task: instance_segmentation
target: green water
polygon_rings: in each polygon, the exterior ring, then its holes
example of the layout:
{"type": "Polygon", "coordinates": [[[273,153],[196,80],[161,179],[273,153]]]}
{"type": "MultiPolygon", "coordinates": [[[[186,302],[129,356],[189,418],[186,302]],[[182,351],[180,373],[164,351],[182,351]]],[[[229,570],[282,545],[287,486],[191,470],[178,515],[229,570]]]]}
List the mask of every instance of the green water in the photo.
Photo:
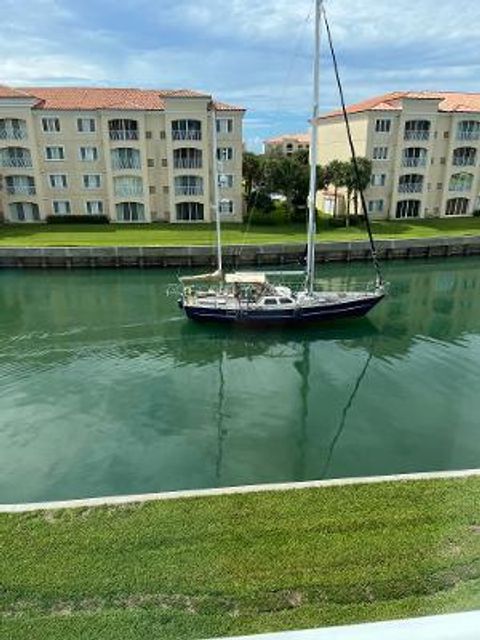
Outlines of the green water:
{"type": "MultiPolygon", "coordinates": [[[[0,502],[31,501],[283,481],[480,467],[480,260],[466,259],[424,263],[409,262],[386,265],[391,294],[366,320],[319,328],[260,331],[196,325],[185,320],[166,290],[177,274],[163,271],[0,271],[0,502]]],[[[333,287],[364,282],[371,272],[367,266],[354,264],[324,267],[318,273],[333,287]]]]}

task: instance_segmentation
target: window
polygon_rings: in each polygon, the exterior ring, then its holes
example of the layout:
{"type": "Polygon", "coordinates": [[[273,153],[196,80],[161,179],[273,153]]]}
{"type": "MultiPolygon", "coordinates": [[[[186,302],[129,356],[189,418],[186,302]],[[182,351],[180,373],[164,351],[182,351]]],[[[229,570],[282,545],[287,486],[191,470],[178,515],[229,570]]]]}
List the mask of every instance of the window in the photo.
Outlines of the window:
{"type": "Polygon", "coordinates": [[[280,304],[292,304],[294,303],[292,299],[288,298],[280,298],[279,301],[280,304]]]}
{"type": "Polygon", "coordinates": [[[18,202],[9,204],[9,212],[10,220],[21,222],[27,221],[39,221],[40,219],[39,207],[36,203],[24,202],[18,202]]]}
{"type": "Polygon", "coordinates": [[[217,157],[218,161],[229,161],[233,160],[233,148],[231,147],[221,147],[217,148],[217,157]]]}
{"type": "Polygon", "coordinates": [[[387,160],[388,158],[388,147],[374,147],[373,152],[373,159],[376,160],[387,160]]]}
{"type": "Polygon", "coordinates": [[[50,146],[45,148],[46,154],[46,159],[48,160],[57,161],[64,160],[65,156],[64,151],[64,147],[60,146],[50,146]]]}
{"type": "Polygon", "coordinates": [[[443,184],[444,183],[441,182],[437,183],[437,190],[443,190],[443,184]]]}
{"type": "Polygon", "coordinates": [[[135,176],[119,176],[114,178],[114,194],[118,197],[131,197],[129,196],[139,197],[143,197],[143,183],[142,178],[135,176]]]}
{"type": "Polygon", "coordinates": [[[96,201],[87,201],[86,204],[86,211],[88,215],[99,215],[103,214],[103,202],[98,200],[94,200],[96,201]]]}
{"type": "Polygon", "coordinates": [[[175,184],[175,195],[203,195],[203,178],[199,176],[186,175],[184,176],[176,176],[174,180],[175,184]]]}
{"type": "Polygon", "coordinates": [[[202,221],[204,218],[204,207],[202,203],[194,202],[183,202],[176,204],[176,221],[202,221]]]}
{"type": "Polygon", "coordinates": [[[83,184],[84,188],[89,189],[99,189],[101,186],[101,176],[98,174],[83,174],[83,184]]]}
{"type": "Polygon", "coordinates": [[[60,122],[59,118],[55,117],[43,117],[42,120],[42,128],[44,132],[49,133],[55,133],[60,132],[60,122]]]}
{"type": "Polygon", "coordinates": [[[5,176],[5,181],[6,193],[11,194],[34,195],[36,192],[34,177],[33,176],[15,175],[5,176]]]}
{"type": "Polygon", "coordinates": [[[79,156],[81,161],[88,162],[98,161],[98,151],[97,147],[93,147],[89,146],[90,147],[80,147],[79,152],[79,156]]]}
{"type": "Polygon", "coordinates": [[[172,121],[172,140],[202,140],[202,121],[186,119],[188,120],[176,120],[172,121]]]}
{"type": "Polygon", "coordinates": [[[67,215],[71,213],[70,201],[66,200],[54,200],[53,203],[53,210],[54,214],[59,215],[67,215]]]}
{"type": "Polygon", "coordinates": [[[219,174],[218,177],[218,184],[219,188],[232,188],[234,183],[234,178],[232,174],[219,174]]]}
{"type": "Polygon", "coordinates": [[[117,220],[127,222],[143,221],[145,218],[145,209],[143,203],[133,202],[123,202],[116,205],[116,210],[117,220]]]}
{"type": "Polygon", "coordinates": [[[50,185],[52,188],[61,189],[66,189],[67,187],[67,178],[66,174],[50,174],[49,177],[49,181],[50,185]]]}
{"type": "Polygon", "coordinates": [[[452,175],[450,180],[449,189],[451,191],[470,191],[472,188],[474,180],[474,175],[469,173],[458,173],[452,175]]]}
{"type": "Polygon", "coordinates": [[[141,167],[140,151],[137,149],[127,147],[125,148],[117,148],[112,150],[111,159],[112,157],[112,166],[113,170],[126,169],[140,169],[141,167]]]}
{"type": "Polygon", "coordinates": [[[150,158],[148,159],[147,160],[147,166],[150,167],[150,168],[155,166],[155,162],[154,159],[150,158]]]}
{"type": "Polygon", "coordinates": [[[420,212],[421,200],[404,200],[397,203],[396,216],[397,219],[410,218],[416,218],[420,216],[420,212]]]}
{"type": "Polygon", "coordinates": [[[225,199],[221,199],[219,203],[219,213],[225,215],[230,215],[234,213],[234,205],[232,200],[225,199]]]}
{"type": "Polygon", "coordinates": [[[391,130],[391,120],[389,119],[377,119],[376,122],[375,127],[375,131],[379,133],[389,133],[391,130]]]}
{"type": "Polygon", "coordinates": [[[216,121],[216,126],[217,132],[222,134],[231,133],[233,132],[233,119],[231,118],[218,118],[216,121]]]}
{"type": "Polygon", "coordinates": [[[265,298],[263,302],[263,304],[268,306],[277,305],[277,299],[275,298],[265,298]]]}
{"type": "Polygon", "coordinates": [[[156,193],[156,187],[154,186],[149,186],[149,195],[150,193],[152,195],[156,193]]]}
{"type": "Polygon", "coordinates": [[[384,208],[384,201],[383,199],[379,199],[377,200],[370,200],[368,204],[368,208],[370,213],[382,212],[384,208]]]}
{"type": "Polygon", "coordinates": [[[96,122],[94,118],[77,118],[77,131],[83,133],[92,133],[96,131],[96,122]]]}
{"type": "Polygon", "coordinates": [[[455,216],[468,215],[469,205],[469,200],[466,198],[455,198],[447,201],[445,215],[448,216],[455,216]]]}
{"type": "Polygon", "coordinates": [[[387,174],[372,174],[371,181],[371,186],[376,187],[381,187],[385,186],[386,182],[387,174]]]}

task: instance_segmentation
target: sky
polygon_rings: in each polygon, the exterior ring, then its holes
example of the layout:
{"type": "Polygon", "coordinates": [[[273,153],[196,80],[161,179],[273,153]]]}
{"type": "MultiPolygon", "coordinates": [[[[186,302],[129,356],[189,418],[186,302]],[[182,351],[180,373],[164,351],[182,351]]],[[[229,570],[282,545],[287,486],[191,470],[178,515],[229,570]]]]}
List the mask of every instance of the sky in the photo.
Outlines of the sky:
{"type": "MultiPolygon", "coordinates": [[[[151,88],[189,88],[206,91],[222,101],[244,106],[247,110],[244,135],[247,148],[260,152],[263,140],[274,135],[307,131],[312,98],[313,0],[0,0],[0,84],[21,85],[128,86],[151,88]]],[[[480,30],[480,2],[472,0],[325,0],[337,50],[347,101],[352,102],[394,90],[429,90],[480,91],[480,55],[477,35],[480,30]]],[[[324,40],[321,70],[321,111],[338,108],[338,98],[324,40]]]]}

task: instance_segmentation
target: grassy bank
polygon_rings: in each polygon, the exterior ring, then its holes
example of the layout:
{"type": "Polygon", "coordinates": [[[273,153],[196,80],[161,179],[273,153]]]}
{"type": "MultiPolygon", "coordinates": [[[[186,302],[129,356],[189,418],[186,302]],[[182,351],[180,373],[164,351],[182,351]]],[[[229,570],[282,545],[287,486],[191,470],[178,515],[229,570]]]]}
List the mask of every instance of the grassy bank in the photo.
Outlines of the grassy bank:
{"type": "Polygon", "coordinates": [[[3,633],[10,639],[86,639],[193,638],[348,623],[473,609],[480,607],[480,478],[315,489],[287,492],[198,498],[135,505],[0,516],[0,537],[3,542],[0,584],[3,633]]]}
{"type": "MultiPolygon", "coordinates": [[[[204,224],[194,225],[170,225],[164,224],[142,225],[72,225],[47,225],[0,225],[0,246],[131,246],[153,245],[166,246],[193,245],[206,245],[214,243],[215,233],[213,225],[204,224]]],[[[374,232],[378,238],[403,238],[480,235],[480,218],[463,219],[385,222],[374,223],[374,232]]],[[[258,244],[262,243],[305,242],[305,225],[297,224],[274,226],[252,226],[248,231],[244,225],[225,224],[222,231],[224,244],[258,244]]],[[[365,230],[357,227],[343,228],[329,228],[323,220],[319,225],[318,241],[347,241],[367,238],[365,230]]]]}

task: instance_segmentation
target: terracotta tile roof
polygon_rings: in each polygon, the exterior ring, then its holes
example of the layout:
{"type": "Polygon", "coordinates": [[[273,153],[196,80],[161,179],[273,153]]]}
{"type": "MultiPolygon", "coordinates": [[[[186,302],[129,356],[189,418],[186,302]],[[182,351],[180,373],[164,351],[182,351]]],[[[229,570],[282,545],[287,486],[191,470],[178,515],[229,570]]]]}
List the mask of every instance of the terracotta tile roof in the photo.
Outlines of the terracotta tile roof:
{"type": "Polygon", "coordinates": [[[266,144],[280,144],[284,142],[292,141],[302,143],[310,143],[310,134],[306,133],[299,133],[297,134],[287,134],[280,136],[268,139],[263,142],[266,144]]]}
{"type": "MultiPolygon", "coordinates": [[[[9,87],[0,86],[0,98],[15,97],[36,97],[39,101],[35,108],[53,110],[93,110],[106,109],[139,110],[165,110],[165,98],[186,97],[212,98],[209,94],[186,89],[172,90],[165,90],[130,88],[64,87],[25,87],[13,89],[9,87]]],[[[239,107],[222,103],[214,103],[219,110],[244,110],[239,107]]]]}
{"type": "MultiPolygon", "coordinates": [[[[394,92],[379,96],[348,106],[346,111],[350,114],[354,114],[369,111],[384,111],[393,110],[398,111],[402,109],[401,100],[405,98],[416,99],[432,99],[440,101],[439,107],[439,111],[444,112],[480,112],[480,93],[431,92],[426,91],[420,92],[412,92],[405,91],[401,92],[394,92]]],[[[341,115],[342,111],[338,110],[321,116],[319,120],[341,115]]]]}
{"type": "Polygon", "coordinates": [[[228,104],[222,102],[214,101],[213,103],[217,111],[245,111],[246,109],[242,107],[228,104]]]}

